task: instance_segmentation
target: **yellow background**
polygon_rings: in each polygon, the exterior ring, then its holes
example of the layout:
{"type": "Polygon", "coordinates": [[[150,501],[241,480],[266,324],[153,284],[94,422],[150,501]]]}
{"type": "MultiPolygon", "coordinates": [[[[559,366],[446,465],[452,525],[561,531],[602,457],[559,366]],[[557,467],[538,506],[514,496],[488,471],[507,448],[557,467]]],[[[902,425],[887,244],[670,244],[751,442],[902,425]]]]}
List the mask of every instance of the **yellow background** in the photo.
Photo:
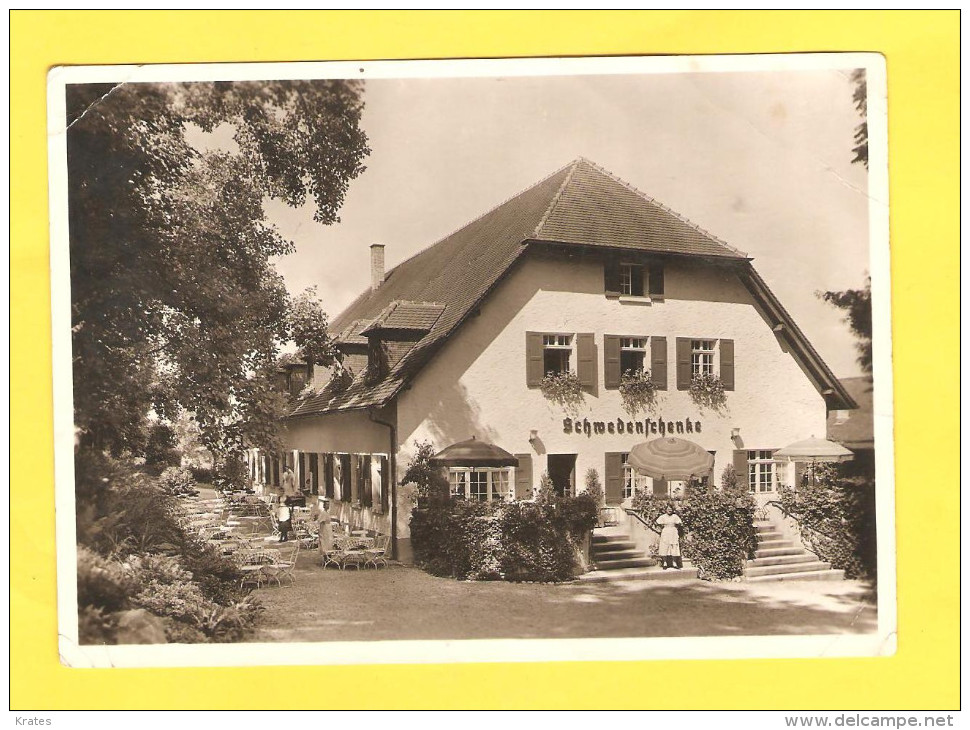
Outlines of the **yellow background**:
{"type": "Polygon", "coordinates": [[[829,709],[953,709],[959,707],[959,297],[959,11],[623,11],[462,11],[458,12],[318,11],[14,11],[11,15],[11,528],[11,709],[28,710],[99,708],[460,708],[477,707],[660,708],[829,709]],[[71,670],[58,664],[56,635],[45,96],[47,70],[55,65],[528,56],[784,52],[788,51],[879,51],[888,61],[897,510],[899,650],[892,658],[520,665],[391,666],[136,670],[71,670]],[[336,694],[314,688],[342,687],[336,694]]]}

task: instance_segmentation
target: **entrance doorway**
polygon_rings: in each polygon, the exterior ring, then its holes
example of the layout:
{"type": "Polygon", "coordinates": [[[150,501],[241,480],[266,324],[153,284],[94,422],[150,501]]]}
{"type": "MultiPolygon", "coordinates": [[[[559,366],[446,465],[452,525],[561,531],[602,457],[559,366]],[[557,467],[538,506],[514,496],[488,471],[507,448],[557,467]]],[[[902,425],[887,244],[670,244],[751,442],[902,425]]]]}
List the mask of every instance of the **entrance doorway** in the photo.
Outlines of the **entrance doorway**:
{"type": "Polygon", "coordinates": [[[549,454],[547,467],[549,476],[552,482],[555,493],[560,496],[570,496],[575,494],[575,475],[577,454],[549,454]]]}

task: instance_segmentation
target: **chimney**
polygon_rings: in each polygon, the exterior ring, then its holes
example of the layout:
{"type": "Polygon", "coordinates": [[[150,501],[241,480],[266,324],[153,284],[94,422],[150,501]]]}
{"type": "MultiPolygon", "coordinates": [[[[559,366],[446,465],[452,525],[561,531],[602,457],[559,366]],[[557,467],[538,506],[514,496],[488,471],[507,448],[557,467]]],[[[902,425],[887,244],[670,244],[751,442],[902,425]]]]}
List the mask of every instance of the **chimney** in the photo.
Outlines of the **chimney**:
{"type": "Polygon", "coordinates": [[[384,244],[373,244],[370,246],[371,254],[371,282],[372,290],[377,290],[384,280],[385,276],[385,267],[384,244]]]}

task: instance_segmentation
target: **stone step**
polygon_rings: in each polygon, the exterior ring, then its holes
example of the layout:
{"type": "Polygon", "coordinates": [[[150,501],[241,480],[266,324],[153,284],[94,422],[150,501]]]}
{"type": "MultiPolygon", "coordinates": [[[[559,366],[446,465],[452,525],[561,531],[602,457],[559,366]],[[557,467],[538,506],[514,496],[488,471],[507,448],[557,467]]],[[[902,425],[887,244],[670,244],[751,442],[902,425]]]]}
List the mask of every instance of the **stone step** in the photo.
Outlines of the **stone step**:
{"type": "Polygon", "coordinates": [[[775,547],[777,548],[757,549],[755,552],[755,558],[773,557],[787,555],[799,555],[805,552],[802,548],[794,547],[775,547]]]}
{"type": "Polygon", "coordinates": [[[623,550],[636,549],[636,546],[634,542],[629,540],[617,541],[606,543],[594,543],[590,546],[592,551],[606,551],[623,550]]]}
{"type": "Polygon", "coordinates": [[[762,566],[750,566],[745,568],[745,574],[750,577],[778,574],[797,573],[829,570],[832,567],[830,563],[813,560],[804,562],[762,566]]]}
{"type": "Polygon", "coordinates": [[[784,555],[772,557],[762,557],[747,561],[747,565],[754,567],[772,565],[777,565],[816,561],[818,557],[804,550],[801,554],[793,555],[784,555]]]}
{"type": "Polygon", "coordinates": [[[754,523],[754,526],[757,532],[769,532],[776,531],[777,527],[772,523],[754,523]]]}
{"type": "Polygon", "coordinates": [[[599,571],[605,570],[609,571],[623,568],[644,567],[656,566],[657,562],[652,559],[641,556],[639,557],[633,557],[620,559],[604,560],[594,559],[594,563],[599,571]]]}
{"type": "Polygon", "coordinates": [[[633,547],[628,548],[604,550],[596,549],[591,551],[591,556],[594,561],[601,561],[640,557],[644,556],[643,552],[633,547]]]}
{"type": "Polygon", "coordinates": [[[835,581],[844,579],[844,571],[839,569],[831,569],[822,571],[797,572],[783,573],[746,577],[747,582],[790,581],[835,581]]]}
{"type": "Polygon", "coordinates": [[[579,582],[588,583],[641,580],[664,581],[693,580],[697,578],[698,570],[685,563],[685,567],[681,569],[673,569],[663,570],[660,566],[644,567],[633,567],[606,571],[598,570],[583,574],[579,578],[579,582]]]}
{"type": "Polygon", "coordinates": [[[760,541],[762,540],[781,539],[785,537],[780,531],[774,530],[765,530],[767,531],[758,532],[756,535],[756,539],[760,541]]]}
{"type": "Polygon", "coordinates": [[[764,540],[758,539],[758,549],[767,549],[793,546],[793,542],[790,539],[775,538],[764,540]]]}
{"type": "Polygon", "coordinates": [[[629,535],[620,533],[608,534],[594,534],[592,540],[593,545],[611,544],[619,542],[631,542],[629,535]]]}

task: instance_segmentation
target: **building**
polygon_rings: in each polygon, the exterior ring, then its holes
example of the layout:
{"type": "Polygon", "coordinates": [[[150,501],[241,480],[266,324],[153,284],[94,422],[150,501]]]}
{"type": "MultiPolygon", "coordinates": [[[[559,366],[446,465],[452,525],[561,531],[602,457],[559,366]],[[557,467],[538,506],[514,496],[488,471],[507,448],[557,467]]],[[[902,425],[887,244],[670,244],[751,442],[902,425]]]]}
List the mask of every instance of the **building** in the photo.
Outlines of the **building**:
{"type": "Polygon", "coordinates": [[[870,376],[840,379],[842,384],[858,407],[853,410],[836,409],[829,412],[827,427],[827,438],[840,444],[852,451],[854,456],[849,469],[850,474],[875,476],[873,389],[873,382],[870,376]]]}
{"type": "Polygon", "coordinates": [[[318,494],[329,496],[341,519],[392,533],[398,559],[408,560],[411,495],[398,484],[417,442],[430,441],[438,449],[474,436],[516,455],[518,467],[451,469],[452,489],[471,499],[531,498],[542,474],[547,471],[559,491],[581,492],[587,470],[596,469],[611,504],[626,504],[637,488],[672,494],[682,485],[641,478],[625,467],[625,456],[636,443],[670,434],[692,440],[715,455],[714,478],[730,464],[763,502],[789,474],[772,459],[773,449],[826,430],[827,412],[856,406],[744,254],[588,161],[580,158],[384,274],[384,246],[372,246],[371,286],[332,322],[345,363],[342,370],[312,373],[313,388],[296,399],[286,425],[285,455],[252,454],[251,467],[256,482],[274,484],[281,460],[293,462],[318,494]],[[647,369],[659,393],[654,409],[635,417],[624,411],[620,391],[621,372],[647,369]],[[546,399],[540,387],[544,375],[564,371],[576,374],[584,401],[570,411],[546,399]],[[720,412],[698,407],[689,396],[694,374],[717,375],[725,389],[726,405],[720,412]]]}

